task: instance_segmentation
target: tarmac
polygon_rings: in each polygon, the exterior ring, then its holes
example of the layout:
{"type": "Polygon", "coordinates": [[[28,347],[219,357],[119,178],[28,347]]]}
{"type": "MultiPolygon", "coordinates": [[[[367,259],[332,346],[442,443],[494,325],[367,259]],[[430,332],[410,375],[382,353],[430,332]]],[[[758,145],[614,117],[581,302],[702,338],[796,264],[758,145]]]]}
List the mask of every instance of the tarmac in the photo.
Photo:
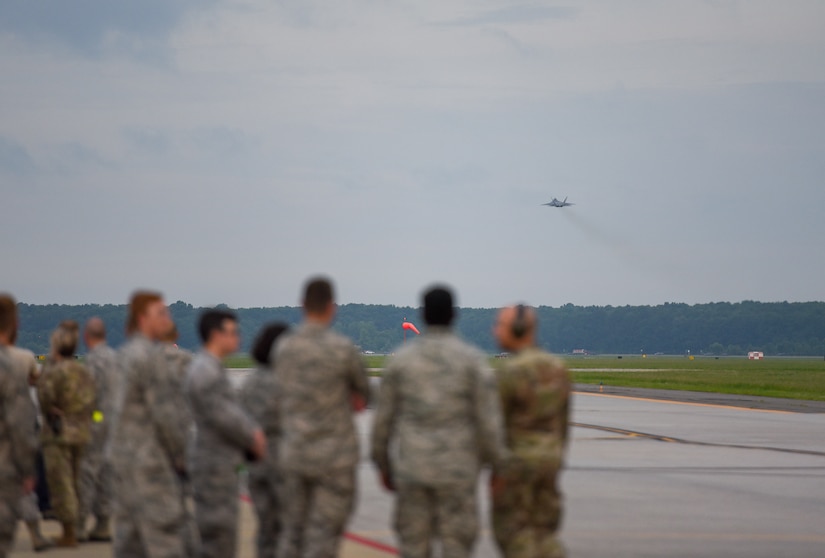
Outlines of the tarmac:
{"type": "MultiPolygon", "coordinates": [[[[573,558],[712,557],[754,558],[782,556],[820,558],[825,554],[825,413],[802,402],[784,402],[785,409],[757,408],[747,400],[720,401],[712,395],[669,393],[675,400],[664,400],[645,390],[599,393],[576,392],[573,404],[573,421],[568,466],[560,479],[566,496],[564,525],[559,535],[573,558]]],[[[393,557],[397,543],[391,529],[393,497],[381,488],[372,465],[366,459],[368,433],[372,417],[369,409],[357,418],[364,458],[359,468],[359,491],[357,507],[338,558],[393,557]]],[[[20,527],[12,556],[101,557],[113,555],[109,544],[87,544],[73,550],[52,550],[40,555],[31,553],[27,533],[20,527]]],[[[499,557],[489,533],[486,500],[486,476],[482,475],[478,488],[483,528],[474,556],[480,558],[499,557]]],[[[255,520],[249,503],[241,504],[239,558],[253,558],[255,520]]],[[[56,535],[57,523],[46,522],[44,530],[56,535]]]]}

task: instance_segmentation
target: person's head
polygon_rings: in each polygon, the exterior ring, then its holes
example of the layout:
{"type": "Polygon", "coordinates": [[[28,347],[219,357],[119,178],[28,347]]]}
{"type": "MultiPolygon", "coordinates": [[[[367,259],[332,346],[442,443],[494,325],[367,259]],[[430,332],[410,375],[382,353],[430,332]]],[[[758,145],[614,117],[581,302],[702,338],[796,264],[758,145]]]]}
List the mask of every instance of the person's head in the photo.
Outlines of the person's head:
{"type": "Polygon", "coordinates": [[[76,321],[70,320],[65,320],[59,324],[52,334],[50,339],[51,351],[52,356],[59,358],[70,358],[74,356],[79,341],[80,331],[79,325],[76,321]]]}
{"type": "Polygon", "coordinates": [[[18,317],[16,300],[10,294],[4,293],[0,293],[0,344],[4,344],[13,345],[16,340],[18,325],[18,317]]]}
{"type": "Polygon", "coordinates": [[[427,290],[423,296],[423,316],[425,323],[429,326],[450,326],[455,316],[455,311],[453,305],[453,296],[451,290],[445,286],[434,286],[427,290]]]}
{"type": "Polygon", "coordinates": [[[106,330],[105,325],[102,319],[98,317],[93,317],[86,322],[84,328],[84,343],[89,350],[90,350],[102,343],[105,343],[106,339],[106,330]]]}
{"type": "Polygon", "coordinates": [[[286,323],[271,323],[263,327],[255,339],[252,346],[251,355],[259,364],[264,366],[272,364],[272,349],[276,340],[290,328],[286,323]]]}
{"type": "Polygon", "coordinates": [[[153,340],[158,341],[168,332],[171,322],[170,314],[161,294],[156,292],[146,291],[138,291],[133,294],[130,301],[127,328],[127,334],[139,333],[153,340]]]}
{"type": "Polygon", "coordinates": [[[521,304],[502,308],[499,312],[494,327],[494,334],[500,347],[505,350],[513,351],[534,345],[537,327],[537,316],[534,308],[521,304]]]}
{"type": "Polygon", "coordinates": [[[330,323],[335,316],[334,289],[331,280],[324,277],[312,277],[306,283],[304,289],[304,295],[302,303],[305,315],[309,320],[325,323],[330,323]]]}
{"type": "Polygon", "coordinates": [[[208,309],[201,314],[198,325],[198,332],[205,349],[209,352],[221,358],[237,352],[240,346],[240,335],[237,316],[232,311],[221,309],[208,309]]]}

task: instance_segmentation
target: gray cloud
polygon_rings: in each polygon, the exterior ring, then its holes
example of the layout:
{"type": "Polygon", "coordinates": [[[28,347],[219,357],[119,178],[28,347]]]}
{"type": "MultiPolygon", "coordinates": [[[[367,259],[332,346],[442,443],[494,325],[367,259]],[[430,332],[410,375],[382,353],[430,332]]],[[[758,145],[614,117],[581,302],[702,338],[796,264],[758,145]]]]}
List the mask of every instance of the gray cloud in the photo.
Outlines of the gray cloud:
{"type": "Polygon", "coordinates": [[[28,42],[37,42],[50,39],[88,55],[99,54],[108,33],[117,33],[137,38],[144,43],[162,38],[180,23],[185,14],[194,9],[202,9],[214,3],[195,0],[76,0],[69,1],[56,0],[7,0],[0,3],[0,32],[12,35],[28,42]]]}
{"type": "Polygon", "coordinates": [[[488,10],[480,10],[465,16],[439,22],[441,25],[454,26],[470,26],[499,24],[538,23],[549,20],[567,20],[575,18],[581,12],[579,8],[567,6],[550,6],[535,4],[521,4],[519,5],[509,6],[488,10]]]}
{"type": "Polygon", "coordinates": [[[20,144],[6,137],[0,136],[0,173],[19,175],[29,174],[35,170],[36,166],[32,158],[26,148],[20,144]]]}

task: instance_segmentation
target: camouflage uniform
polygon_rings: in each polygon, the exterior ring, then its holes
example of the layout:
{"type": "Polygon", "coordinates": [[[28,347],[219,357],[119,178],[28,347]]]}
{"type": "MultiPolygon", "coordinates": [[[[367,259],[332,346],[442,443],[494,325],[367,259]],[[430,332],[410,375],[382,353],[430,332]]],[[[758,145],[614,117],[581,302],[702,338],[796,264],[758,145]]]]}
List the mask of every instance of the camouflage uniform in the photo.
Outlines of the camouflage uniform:
{"type": "Polygon", "coordinates": [[[555,536],[561,520],[562,497],[557,485],[557,476],[562,467],[567,437],[570,394],[570,381],[568,372],[562,361],[539,349],[529,347],[510,358],[499,375],[499,390],[505,423],[507,442],[513,453],[513,458],[506,467],[495,473],[501,488],[493,491],[493,524],[495,537],[506,558],[555,558],[564,556],[564,549],[555,536]]]}
{"type": "Polygon", "coordinates": [[[34,406],[29,395],[28,384],[19,374],[15,373],[9,347],[0,346],[0,558],[5,558],[12,548],[14,532],[19,514],[19,503],[23,493],[22,483],[25,478],[34,477],[37,440],[35,429],[36,418],[34,406]]]}
{"type": "MultiPolygon", "coordinates": [[[[182,489],[183,507],[185,516],[183,533],[186,556],[190,558],[195,558],[199,551],[200,546],[198,530],[194,517],[192,491],[191,482],[187,476],[182,479],[182,489]]],[[[176,388],[180,393],[184,395],[184,387],[187,370],[193,358],[192,353],[171,343],[165,342],[160,344],[160,349],[176,388]]],[[[184,427],[186,434],[186,442],[187,454],[191,451],[191,447],[194,440],[194,421],[188,406],[181,411],[184,418],[184,427]]]]}
{"type": "Polygon", "coordinates": [[[444,558],[469,557],[478,533],[476,485],[481,466],[486,462],[496,462],[505,457],[502,429],[493,375],[481,353],[461,340],[446,327],[430,327],[426,333],[403,346],[390,361],[382,381],[372,435],[372,458],[382,473],[393,479],[397,493],[395,524],[401,547],[401,555],[406,558],[424,558],[429,556],[435,539],[440,539],[444,558]],[[390,445],[398,449],[390,455],[390,445]]]}
{"type": "Polygon", "coordinates": [[[328,558],[336,555],[342,533],[353,508],[355,492],[355,468],[359,459],[358,441],[353,418],[352,397],[355,393],[368,400],[369,388],[362,360],[358,352],[348,339],[318,324],[304,324],[293,333],[284,335],[275,346],[273,362],[277,362],[278,378],[282,388],[279,393],[282,432],[279,448],[279,461],[284,480],[281,520],[283,529],[279,546],[278,558],[328,558]]]}
{"type": "Polygon", "coordinates": [[[104,447],[108,439],[113,410],[113,404],[116,382],[118,381],[116,351],[102,342],[93,348],[87,355],[84,361],[95,381],[96,393],[95,410],[98,414],[91,426],[91,440],[82,457],[80,475],[80,505],[78,538],[85,538],[85,525],[88,514],[92,513],[98,522],[105,522],[111,516],[112,480],[111,464],[104,457],[104,447]]]}
{"type": "Polygon", "coordinates": [[[279,386],[276,380],[276,374],[272,368],[261,366],[243,384],[240,394],[240,402],[253,419],[261,425],[267,440],[267,457],[262,463],[253,463],[248,466],[249,476],[249,492],[258,517],[257,552],[258,558],[275,558],[281,529],[280,508],[279,497],[282,490],[281,474],[278,467],[278,454],[277,449],[280,433],[280,421],[278,399],[279,386]]]}
{"type": "Polygon", "coordinates": [[[195,517],[201,540],[200,557],[229,558],[235,555],[237,543],[238,501],[238,485],[237,468],[243,463],[245,451],[252,447],[257,424],[241,409],[235,398],[235,393],[220,361],[203,350],[195,356],[187,371],[185,390],[196,426],[195,442],[190,460],[190,467],[195,504],[195,517]]]}
{"type": "Polygon", "coordinates": [[[52,508],[60,523],[76,525],[79,517],[79,478],[81,457],[91,438],[91,425],[96,395],[94,378],[84,365],[73,359],[59,360],[46,363],[38,385],[38,396],[44,425],[40,432],[52,508]],[[59,426],[55,424],[53,409],[59,410],[59,426]]]}
{"type": "Polygon", "coordinates": [[[109,449],[114,472],[115,518],[114,557],[119,558],[145,557],[152,558],[181,558],[186,556],[184,539],[186,525],[180,476],[185,468],[186,404],[177,381],[169,370],[158,345],[141,335],[134,335],[118,354],[121,375],[115,406],[109,449]]]}

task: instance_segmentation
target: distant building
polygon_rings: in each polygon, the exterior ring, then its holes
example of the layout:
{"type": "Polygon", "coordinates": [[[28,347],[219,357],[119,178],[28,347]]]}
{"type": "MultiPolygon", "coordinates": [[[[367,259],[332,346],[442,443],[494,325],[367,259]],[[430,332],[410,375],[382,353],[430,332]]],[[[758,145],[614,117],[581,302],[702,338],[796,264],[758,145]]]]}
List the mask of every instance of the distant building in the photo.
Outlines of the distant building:
{"type": "Polygon", "coordinates": [[[759,351],[752,351],[748,353],[748,359],[751,360],[763,360],[764,356],[763,352],[759,351]]]}
{"type": "Polygon", "coordinates": [[[574,349],[572,352],[573,355],[587,355],[588,353],[589,352],[585,349],[574,349]]]}

